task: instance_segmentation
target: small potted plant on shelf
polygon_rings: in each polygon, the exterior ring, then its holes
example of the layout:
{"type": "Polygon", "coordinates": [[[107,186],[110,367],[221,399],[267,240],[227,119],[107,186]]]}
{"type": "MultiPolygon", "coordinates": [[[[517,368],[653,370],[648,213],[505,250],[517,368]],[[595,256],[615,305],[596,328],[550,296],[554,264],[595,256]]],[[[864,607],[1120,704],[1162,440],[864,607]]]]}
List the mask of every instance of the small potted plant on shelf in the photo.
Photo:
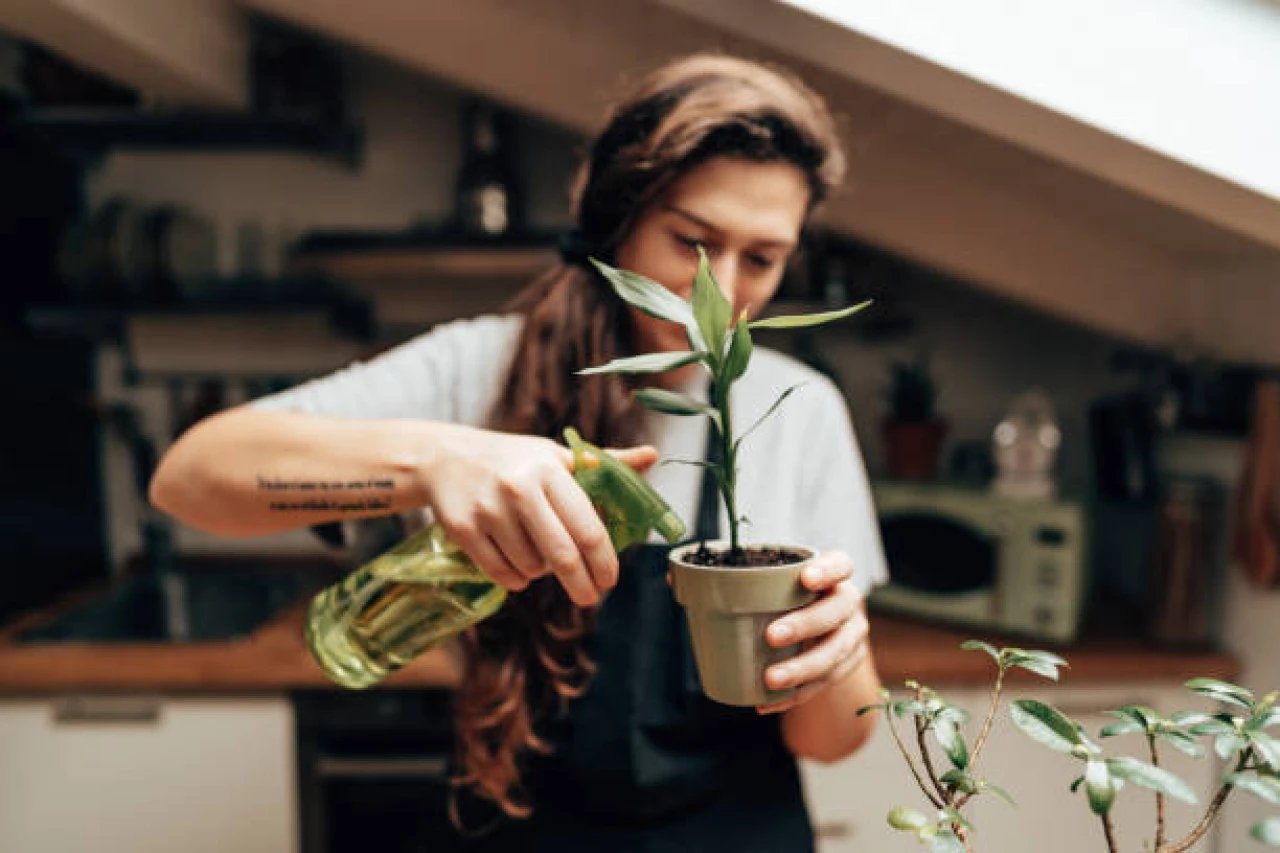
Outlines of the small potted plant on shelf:
{"type": "MultiPolygon", "coordinates": [[[[1063,754],[1065,760],[1076,762],[1075,779],[1063,788],[1083,795],[1101,827],[1097,837],[1110,853],[1120,852],[1112,816],[1113,805],[1125,782],[1154,792],[1155,825],[1151,841],[1136,849],[1158,853],[1179,853],[1193,849],[1207,834],[1227,798],[1239,789],[1280,805],[1280,742],[1265,730],[1280,725],[1280,708],[1276,707],[1277,691],[1258,699],[1248,689],[1214,679],[1195,678],[1184,685],[1194,694],[1219,704],[1217,712],[1181,711],[1167,718],[1147,706],[1129,705],[1106,712],[1118,721],[1102,728],[1096,740],[1079,724],[1050,705],[1034,699],[1016,699],[1010,706],[1011,721],[1034,742],[1063,754]],[[1203,815],[1184,837],[1173,839],[1166,834],[1166,799],[1197,803],[1190,786],[1160,766],[1160,748],[1169,746],[1198,759],[1207,754],[1197,738],[1211,738],[1215,754],[1230,767],[1203,815]],[[1125,755],[1107,755],[1099,741],[1123,735],[1137,735],[1145,740],[1145,761],[1125,755]]],[[[973,853],[977,834],[966,810],[974,798],[991,793],[1012,804],[1012,796],[977,772],[978,761],[999,710],[1005,675],[1011,668],[1022,668],[1055,681],[1066,660],[1049,652],[995,647],[972,639],[961,648],[990,655],[997,667],[991,701],[975,740],[970,741],[963,730],[970,717],[964,709],[946,702],[937,692],[914,681],[907,681],[908,698],[897,698],[888,690],[882,691],[882,702],[860,709],[858,713],[880,712],[930,809],[926,812],[906,807],[895,807],[886,818],[894,829],[912,833],[934,853],[973,853]],[[894,723],[906,718],[916,757],[894,723]],[[931,752],[937,748],[950,766],[943,773],[931,752]]],[[[1280,816],[1254,824],[1250,835],[1263,844],[1280,846],[1280,816]]]]}
{"type": "Polygon", "coordinates": [[[770,666],[797,653],[800,647],[775,649],[764,641],[765,626],[780,614],[807,604],[815,595],[800,584],[800,574],[815,555],[811,549],[784,543],[743,543],[736,488],[739,459],[744,440],[800,386],[792,386],[781,393],[768,410],[746,430],[736,432],[730,400],[731,386],[745,374],[753,352],[752,329],[802,328],[838,320],[863,309],[868,303],[826,312],[751,320],[747,311],[733,318],[731,305],[716,282],[702,251],[689,302],[651,279],[592,260],[622,300],[653,317],[683,325],[689,345],[688,351],[650,353],[616,360],[581,372],[654,374],[698,363],[710,374],[709,402],[660,388],[642,388],[635,393],[640,403],[653,410],[671,415],[708,417],[713,425],[719,451],[715,460],[691,462],[711,468],[727,513],[730,534],[727,541],[691,543],[673,550],[669,559],[674,595],[686,611],[699,676],[705,693],[712,699],[731,705],[759,706],[787,699],[794,691],[766,689],[763,673],[770,666]]]}
{"type": "Polygon", "coordinates": [[[893,478],[928,481],[936,476],[940,448],[947,434],[947,422],[935,414],[936,386],[925,356],[921,355],[911,361],[894,362],[891,366],[891,380],[887,393],[889,412],[883,423],[888,472],[893,478]]]}

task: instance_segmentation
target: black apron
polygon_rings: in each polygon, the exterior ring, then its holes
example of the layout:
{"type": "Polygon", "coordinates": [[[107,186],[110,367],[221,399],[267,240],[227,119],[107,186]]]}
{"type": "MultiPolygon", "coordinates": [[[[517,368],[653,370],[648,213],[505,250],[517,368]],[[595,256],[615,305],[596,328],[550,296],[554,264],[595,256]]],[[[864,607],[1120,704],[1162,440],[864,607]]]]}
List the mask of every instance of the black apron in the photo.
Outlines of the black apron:
{"type": "MultiPolygon", "coordinates": [[[[707,700],[700,687],[685,618],[666,581],[668,545],[635,545],[622,555],[618,584],[603,601],[588,648],[598,668],[585,694],[571,702],[566,715],[539,728],[553,747],[552,755],[530,759],[524,778],[535,812],[528,820],[502,822],[496,830],[472,842],[468,850],[568,853],[579,851],[694,853],[731,850],[737,853],[807,853],[815,847],[795,761],[782,742],[779,715],[760,716],[753,708],[734,708],[707,700]]],[[[718,538],[718,491],[709,469],[702,479],[694,541],[718,538]]],[[[709,441],[708,456],[713,458],[719,442],[709,441]]]]}

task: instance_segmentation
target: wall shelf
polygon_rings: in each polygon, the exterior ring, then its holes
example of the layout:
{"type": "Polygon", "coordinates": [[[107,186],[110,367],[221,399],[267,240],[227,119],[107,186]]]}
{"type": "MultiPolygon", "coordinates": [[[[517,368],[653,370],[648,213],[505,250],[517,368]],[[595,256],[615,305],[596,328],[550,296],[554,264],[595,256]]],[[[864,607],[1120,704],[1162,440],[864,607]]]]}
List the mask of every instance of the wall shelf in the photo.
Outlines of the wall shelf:
{"type": "Polygon", "coordinates": [[[127,150],[237,153],[281,151],[310,154],[330,159],[350,169],[359,166],[363,149],[363,131],[354,125],[334,125],[309,119],[226,112],[149,112],[95,108],[36,108],[16,110],[2,122],[8,131],[40,138],[69,151],[96,156],[110,150],[127,150]]]}

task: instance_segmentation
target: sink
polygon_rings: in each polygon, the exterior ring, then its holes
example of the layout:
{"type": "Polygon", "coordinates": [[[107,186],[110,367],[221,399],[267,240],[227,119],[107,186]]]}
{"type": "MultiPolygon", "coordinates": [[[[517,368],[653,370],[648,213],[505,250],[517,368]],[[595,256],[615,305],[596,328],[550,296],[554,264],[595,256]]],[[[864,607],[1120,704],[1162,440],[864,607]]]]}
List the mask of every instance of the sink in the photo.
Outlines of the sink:
{"type": "Polygon", "coordinates": [[[258,570],[202,568],[198,571],[177,571],[132,576],[104,592],[16,635],[15,641],[25,643],[89,642],[100,643],[172,643],[233,640],[245,637],[285,607],[290,606],[322,587],[327,579],[316,571],[265,569],[258,570]]]}

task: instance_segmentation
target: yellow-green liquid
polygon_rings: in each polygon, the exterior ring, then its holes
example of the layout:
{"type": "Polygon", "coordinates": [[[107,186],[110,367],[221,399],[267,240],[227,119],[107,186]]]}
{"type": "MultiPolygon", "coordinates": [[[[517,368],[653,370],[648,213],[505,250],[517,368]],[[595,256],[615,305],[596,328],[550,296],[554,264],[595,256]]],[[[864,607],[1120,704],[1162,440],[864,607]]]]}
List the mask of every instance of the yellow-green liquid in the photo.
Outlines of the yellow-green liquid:
{"type": "Polygon", "coordinates": [[[374,685],[424,651],[494,613],[505,600],[506,591],[483,574],[465,554],[450,543],[439,526],[434,524],[357,570],[341,582],[322,591],[311,601],[304,632],[311,652],[328,677],[341,686],[356,689],[374,685]]]}

